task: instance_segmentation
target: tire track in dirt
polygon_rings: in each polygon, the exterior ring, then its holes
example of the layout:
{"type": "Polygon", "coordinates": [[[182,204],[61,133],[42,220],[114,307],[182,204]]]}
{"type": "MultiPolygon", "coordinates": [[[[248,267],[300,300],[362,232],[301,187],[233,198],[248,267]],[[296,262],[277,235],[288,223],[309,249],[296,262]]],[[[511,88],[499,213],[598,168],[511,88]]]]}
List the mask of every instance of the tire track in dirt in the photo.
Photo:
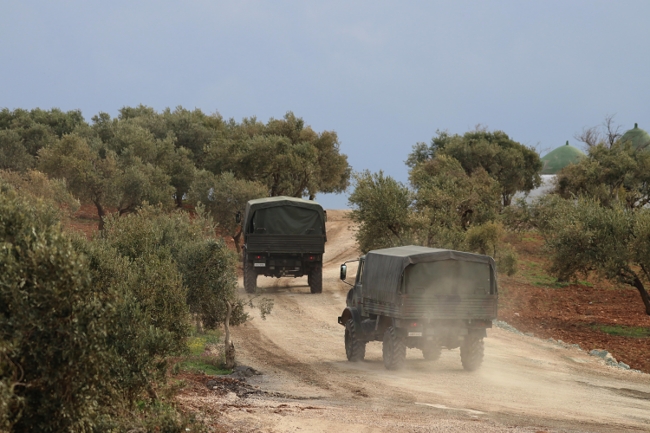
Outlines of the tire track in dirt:
{"type": "Polygon", "coordinates": [[[239,331],[237,336],[242,349],[246,352],[247,357],[251,357],[267,367],[283,371],[291,376],[308,385],[315,386],[324,390],[330,390],[330,386],[326,381],[322,380],[318,372],[312,367],[299,360],[280,347],[267,337],[262,334],[258,328],[250,326],[243,326],[239,331]]]}

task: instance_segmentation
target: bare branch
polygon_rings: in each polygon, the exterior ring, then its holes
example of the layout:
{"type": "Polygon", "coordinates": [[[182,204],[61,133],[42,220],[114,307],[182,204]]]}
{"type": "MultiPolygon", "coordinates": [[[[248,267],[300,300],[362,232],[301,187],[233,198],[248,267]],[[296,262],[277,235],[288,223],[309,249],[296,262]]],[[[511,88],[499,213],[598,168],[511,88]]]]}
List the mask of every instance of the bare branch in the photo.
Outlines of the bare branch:
{"type": "Polygon", "coordinates": [[[603,123],[605,130],[606,138],[608,146],[611,148],[613,145],[622,135],[620,132],[621,126],[615,124],[613,119],[615,115],[607,115],[603,123]]]}
{"type": "Polygon", "coordinates": [[[602,141],[601,134],[598,127],[594,126],[589,128],[583,128],[582,133],[574,135],[574,138],[579,141],[585,143],[589,148],[594,147],[602,141]]]}

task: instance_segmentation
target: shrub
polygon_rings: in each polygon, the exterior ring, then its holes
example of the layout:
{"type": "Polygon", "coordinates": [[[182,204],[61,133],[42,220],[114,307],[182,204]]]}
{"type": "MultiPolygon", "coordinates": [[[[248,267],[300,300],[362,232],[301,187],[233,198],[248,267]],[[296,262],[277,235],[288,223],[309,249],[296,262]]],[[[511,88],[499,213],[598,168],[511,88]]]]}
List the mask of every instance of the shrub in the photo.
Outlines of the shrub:
{"type": "Polygon", "coordinates": [[[30,170],[24,173],[0,170],[0,178],[22,194],[27,194],[44,200],[54,207],[55,206],[61,210],[62,215],[71,215],[79,209],[80,205],[79,201],[68,192],[66,184],[64,180],[50,179],[43,173],[36,170],[30,170]]]}
{"type": "Polygon", "coordinates": [[[505,231],[501,223],[489,222],[482,225],[471,227],[466,234],[466,242],[468,250],[492,256],[495,260],[500,271],[510,276],[515,274],[517,270],[517,257],[511,246],[503,241],[505,231]]]}
{"type": "Polygon", "coordinates": [[[77,252],[42,201],[30,202],[5,185],[0,187],[0,335],[1,349],[0,366],[2,373],[0,391],[3,395],[0,417],[5,427],[11,425],[13,431],[85,431],[90,429],[99,409],[97,397],[100,389],[107,389],[101,384],[108,354],[104,341],[107,329],[103,323],[107,313],[98,294],[94,291],[84,257],[77,252]]]}

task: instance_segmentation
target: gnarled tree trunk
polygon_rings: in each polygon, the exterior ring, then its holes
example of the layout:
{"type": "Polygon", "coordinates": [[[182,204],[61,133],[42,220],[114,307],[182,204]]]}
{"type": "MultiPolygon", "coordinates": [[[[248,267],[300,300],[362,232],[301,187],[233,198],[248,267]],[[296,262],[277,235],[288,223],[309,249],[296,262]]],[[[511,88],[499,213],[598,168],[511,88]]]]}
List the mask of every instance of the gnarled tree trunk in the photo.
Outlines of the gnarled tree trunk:
{"type": "Polygon", "coordinates": [[[225,338],[224,342],[225,346],[225,368],[232,370],[235,366],[235,356],[236,354],[234,345],[230,338],[230,327],[229,322],[231,317],[232,311],[232,305],[230,301],[226,301],[227,308],[227,312],[226,317],[224,324],[225,330],[225,338]]]}
{"type": "Polygon", "coordinates": [[[637,275],[634,275],[634,281],[633,286],[638,290],[640,294],[645,307],[646,313],[648,315],[650,315],[650,297],[642,282],[637,275]]]}
{"type": "Polygon", "coordinates": [[[103,230],[104,226],[104,221],[105,211],[100,201],[96,200],[92,202],[95,204],[99,218],[99,221],[98,228],[100,231],[103,230]]]}

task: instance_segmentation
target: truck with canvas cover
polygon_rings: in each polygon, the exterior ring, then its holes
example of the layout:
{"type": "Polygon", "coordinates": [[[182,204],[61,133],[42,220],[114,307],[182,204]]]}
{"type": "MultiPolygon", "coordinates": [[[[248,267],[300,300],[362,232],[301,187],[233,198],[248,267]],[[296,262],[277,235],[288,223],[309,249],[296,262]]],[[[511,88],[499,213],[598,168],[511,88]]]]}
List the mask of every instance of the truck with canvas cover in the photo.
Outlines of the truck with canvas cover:
{"type": "MultiPolygon", "coordinates": [[[[477,369],[482,363],[484,350],[483,340],[497,315],[497,274],[494,260],[488,256],[457,251],[416,246],[406,246],[371,251],[359,259],[356,280],[347,297],[345,309],[337,321],[345,327],[344,339],[347,359],[351,361],[360,361],[364,359],[367,342],[382,341],[384,366],[388,369],[398,369],[404,364],[407,348],[419,348],[427,361],[439,359],[442,348],[453,349],[460,347],[460,356],[463,367],[469,371],[477,369]]],[[[345,282],[347,270],[347,262],[341,265],[341,279],[345,282]]]]}
{"type": "Polygon", "coordinates": [[[247,204],[242,222],[244,237],[243,260],[245,290],[250,293],[255,293],[258,275],[277,277],[300,277],[307,275],[311,293],[322,293],[322,262],[326,237],[326,213],[317,202],[298,198],[281,196],[251,200],[247,204]]]}

